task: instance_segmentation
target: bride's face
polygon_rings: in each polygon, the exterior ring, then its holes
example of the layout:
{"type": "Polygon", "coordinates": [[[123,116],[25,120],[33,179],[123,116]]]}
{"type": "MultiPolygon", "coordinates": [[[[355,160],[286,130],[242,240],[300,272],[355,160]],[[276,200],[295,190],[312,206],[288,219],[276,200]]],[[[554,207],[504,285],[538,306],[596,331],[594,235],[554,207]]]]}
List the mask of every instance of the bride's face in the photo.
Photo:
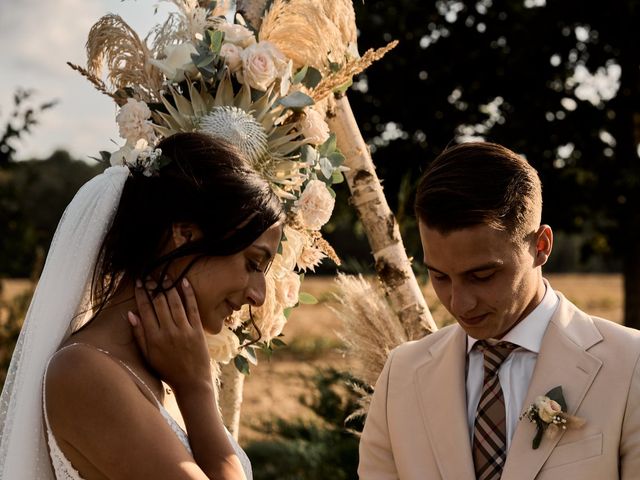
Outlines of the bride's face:
{"type": "Polygon", "coordinates": [[[263,305],[265,298],[265,272],[276,253],[282,234],[282,224],[275,224],[268,229],[247,248],[235,254],[221,257],[207,257],[200,260],[185,274],[194,289],[203,326],[208,333],[215,334],[220,332],[226,318],[245,304],[256,306],[263,305]]]}

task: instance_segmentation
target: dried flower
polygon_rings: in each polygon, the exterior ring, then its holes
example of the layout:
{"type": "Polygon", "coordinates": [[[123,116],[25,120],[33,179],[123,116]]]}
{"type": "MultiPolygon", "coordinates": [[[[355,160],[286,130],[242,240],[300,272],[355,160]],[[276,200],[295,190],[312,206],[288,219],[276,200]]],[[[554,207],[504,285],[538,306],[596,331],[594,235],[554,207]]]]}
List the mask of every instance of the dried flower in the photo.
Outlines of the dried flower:
{"type": "Polygon", "coordinates": [[[311,230],[319,230],[323,225],[329,221],[335,204],[335,200],[323,182],[318,180],[310,180],[296,203],[297,210],[305,227],[311,230]]]}
{"type": "Polygon", "coordinates": [[[300,270],[304,271],[309,270],[315,272],[315,267],[319,265],[326,256],[324,252],[317,248],[313,246],[305,245],[297,261],[297,266],[300,270]]]}
{"type": "Polygon", "coordinates": [[[154,142],[156,138],[151,121],[151,111],[145,102],[139,101],[129,97],[126,104],[122,106],[116,117],[120,136],[125,139],[127,143],[134,144],[141,138],[150,143],[154,142]]]}

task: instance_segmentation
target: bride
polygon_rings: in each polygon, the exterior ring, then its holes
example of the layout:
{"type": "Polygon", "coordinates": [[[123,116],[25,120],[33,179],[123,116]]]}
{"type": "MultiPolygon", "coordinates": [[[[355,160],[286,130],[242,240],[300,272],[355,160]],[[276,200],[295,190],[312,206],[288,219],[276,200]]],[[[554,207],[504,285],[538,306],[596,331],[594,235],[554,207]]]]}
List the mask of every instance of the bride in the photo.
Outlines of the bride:
{"type": "Polygon", "coordinates": [[[251,479],[249,461],[223,425],[218,409],[204,332],[218,334],[228,316],[243,305],[260,306],[265,299],[265,275],[282,236],[283,207],[265,180],[249,168],[236,150],[202,133],[180,133],[164,139],[152,155],[140,159],[136,165],[111,167],[83,187],[66,210],[54,238],[44,270],[19,339],[0,401],[0,479],[225,479],[251,479]],[[163,405],[167,396],[174,395],[187,431],[182,430],[163,405]]]}

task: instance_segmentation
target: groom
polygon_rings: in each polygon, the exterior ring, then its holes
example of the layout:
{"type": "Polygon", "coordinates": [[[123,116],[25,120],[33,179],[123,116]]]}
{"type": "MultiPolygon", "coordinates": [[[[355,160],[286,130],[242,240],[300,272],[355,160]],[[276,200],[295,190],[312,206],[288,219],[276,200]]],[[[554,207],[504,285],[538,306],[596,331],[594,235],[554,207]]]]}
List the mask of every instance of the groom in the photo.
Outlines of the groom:
{"type": "MultiPolygon", "coordinates": [[[[409,342],[392,351],[376,385],[360,445],[359,477],[363,480],[472,480],[599,480],[640,479],[640,333],[582,312],[543,279],[541,269],[551,254],[553,239],[551,227],[541,224],[542,197],[538,174],[524,159],[504,147],[488,143],[465,143],[446,150],[429,166],[419,185],[415,204],[425,259],[437,297],[458,322],[416,342],[409,342]],[[520,416],[530,405],[556,387],[560,386],[567,413],[583,419],[583,427],[567,424],[568,428],[551,436],[546,409],[541,411],[540,427],[547,430],[536,449],[533,445],[537,425],[520,416]]],[[[546,408],[559,408],[558,403],[548,402],[546,408]]]]}

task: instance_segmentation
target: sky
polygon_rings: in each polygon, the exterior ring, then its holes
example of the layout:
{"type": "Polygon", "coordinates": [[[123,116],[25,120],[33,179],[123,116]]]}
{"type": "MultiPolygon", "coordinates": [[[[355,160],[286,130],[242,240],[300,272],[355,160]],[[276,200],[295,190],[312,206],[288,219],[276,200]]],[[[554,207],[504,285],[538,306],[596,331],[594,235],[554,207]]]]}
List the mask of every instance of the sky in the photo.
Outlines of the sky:
{"type": "Polygon", "coordinates": [[[55,99],[60,103],[40,116],[40,124],[34,128],[33,134],[16,143],[17,159],[46,158],[56,149],[67,149],[74,158],[86,159],[101,150],[116,150],[114,142],[123,143],[118,134],[115,121],[116,107],[113,101],[93,88],[89,82],[66,65],[67,60],[85,67],[86,61],[84,47],[90,27],[102,16],[109,13],[119,14],[142,38],[157,23],[162,21],[172,6],[166,2],[159,3],[154,0],[0,0],[0,127],[4,126],[13,104],[13,93],[18,87],[35,90],[33,104],[39,104],[55,99]],[[154,15],[155,5],[159,6],[158,13],[154,15]]]}

